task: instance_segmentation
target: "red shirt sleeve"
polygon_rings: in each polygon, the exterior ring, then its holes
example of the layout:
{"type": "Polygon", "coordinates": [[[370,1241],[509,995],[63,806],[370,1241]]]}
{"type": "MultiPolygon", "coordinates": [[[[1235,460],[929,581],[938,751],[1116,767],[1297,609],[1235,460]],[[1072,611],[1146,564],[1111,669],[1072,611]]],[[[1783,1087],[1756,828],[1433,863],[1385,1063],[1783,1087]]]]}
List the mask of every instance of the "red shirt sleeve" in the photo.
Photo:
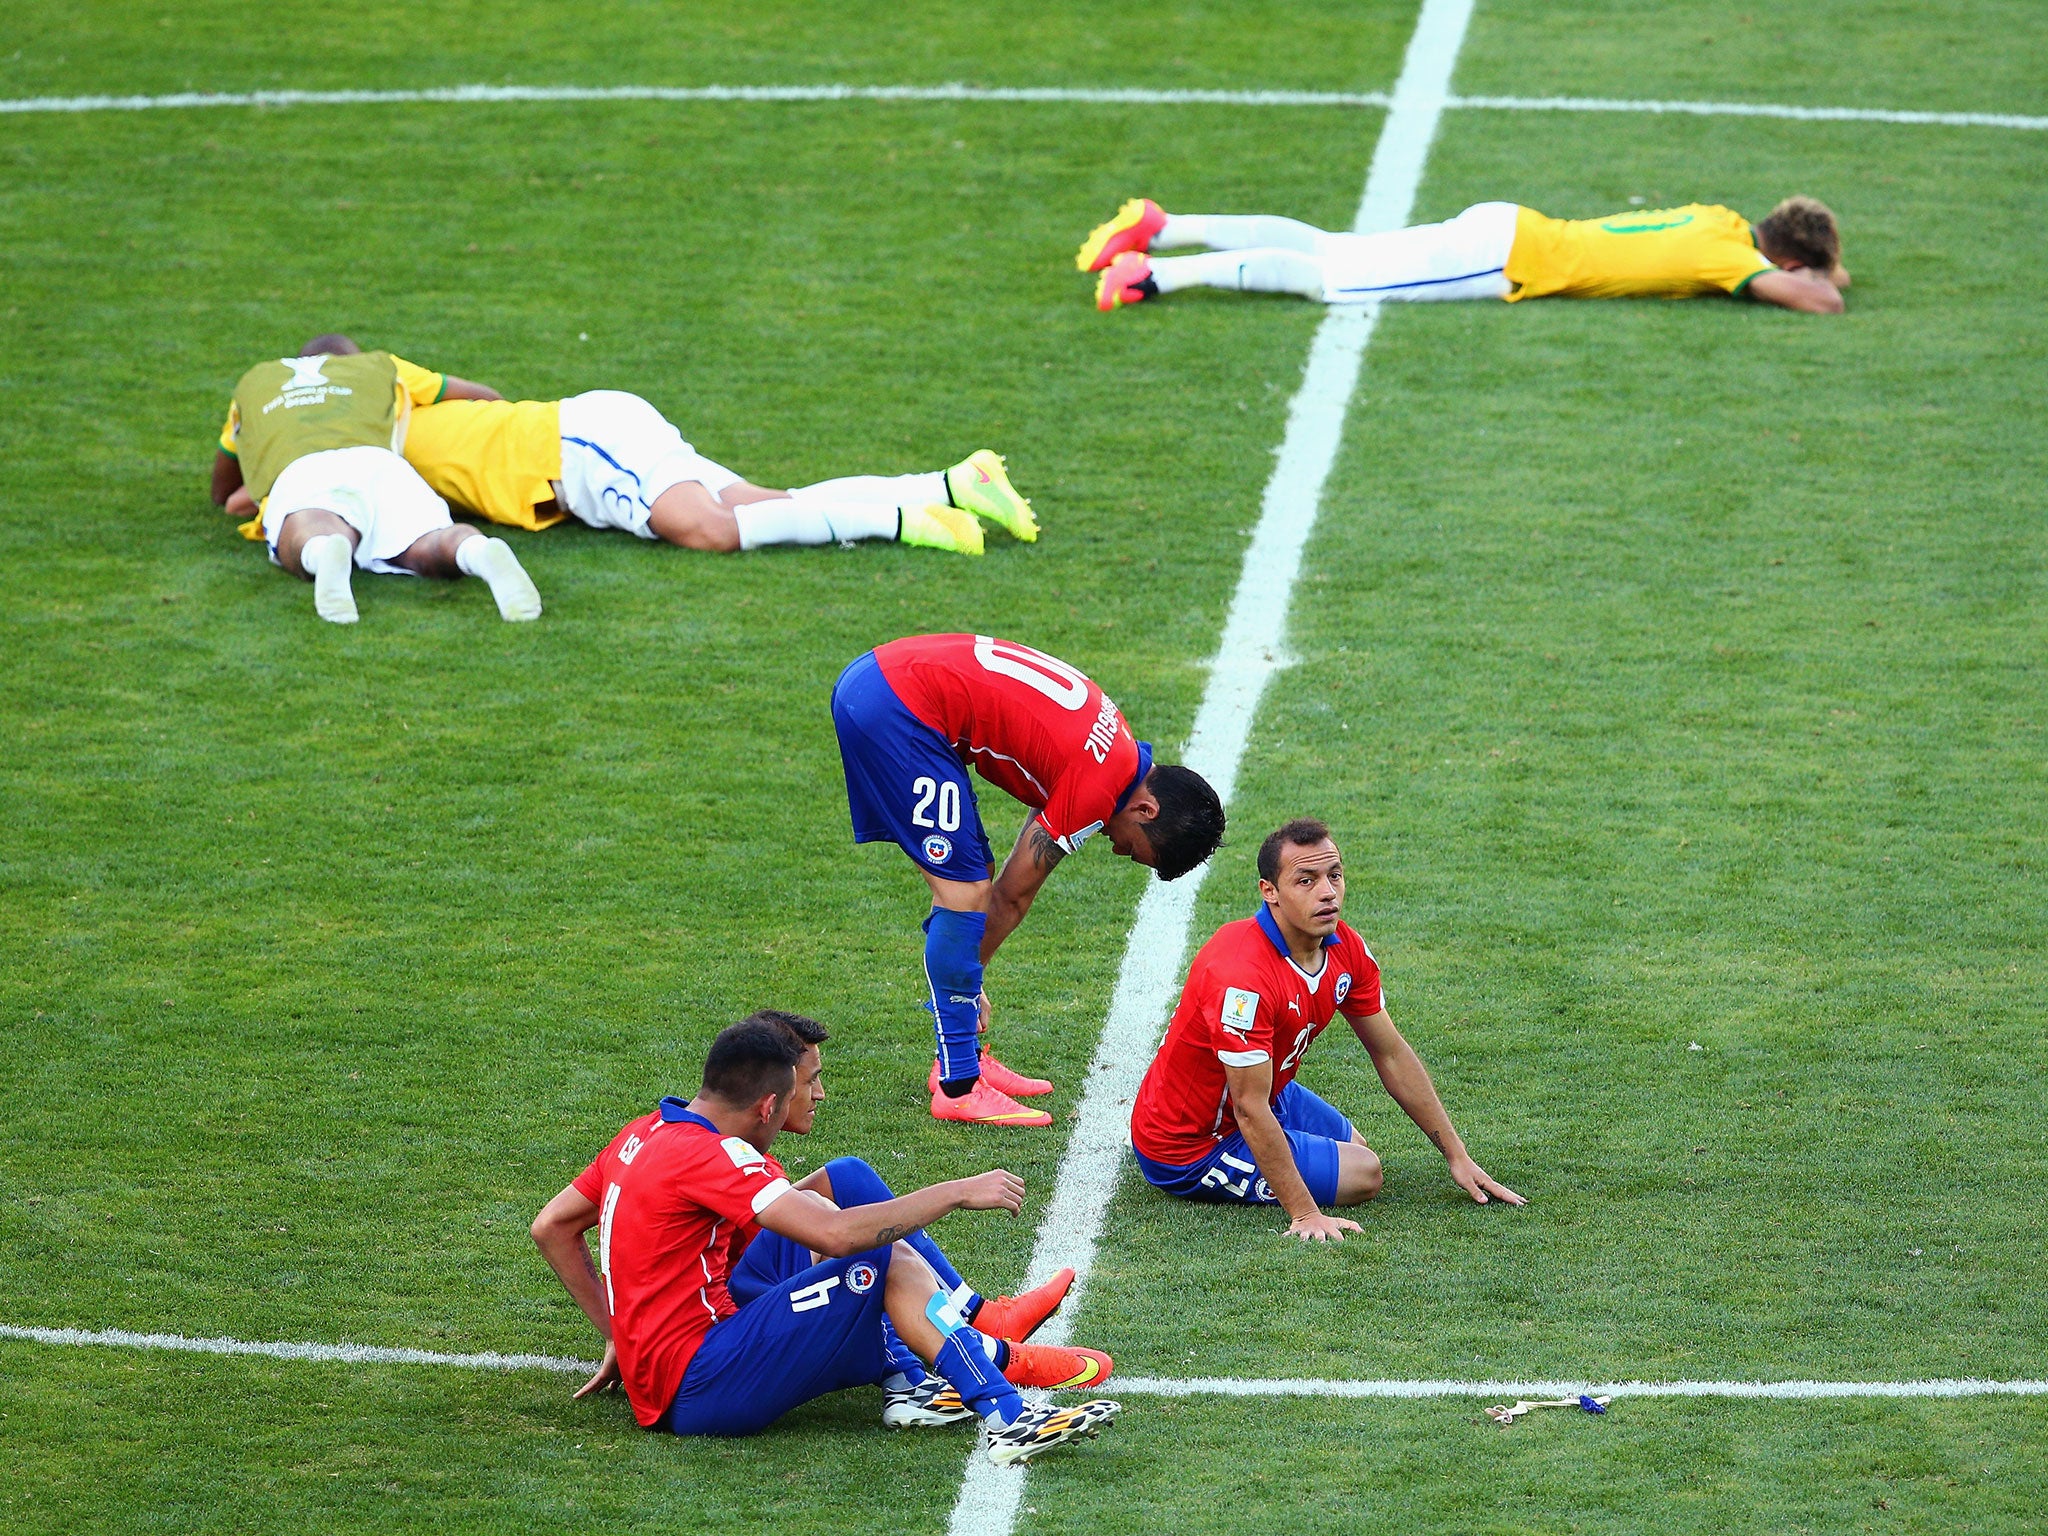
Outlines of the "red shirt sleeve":
{"type": "Polygon", "coordinates": [[[1247,1067],[1272,1058],[1274,999],[1260,993],[1260,979],[1250,966],[1211,966],[1205,970],[1198,1020],[1205,1029],[1209,1046],[1224,1066],[1247,1067]]]}
{"type": "Polygon", "coordinates": [[[1352,979],[1347,996],[1339,1005],[1339,1011],[1350,1019],[1364,1019],[1381,1011],[1384,1006],[1381,972],[1360,935],[1347,927],[1344,931],[1345,942],[1342,947],[1345,967],[1352,979]]]}
{"type": "Polygon", "coordinates": [[[1120,714],[1116,714],[1114,736],[1100,764],[1086,759],[1075,764],[1059,777],[1038,817],[1041,825],[1071,853],[1116,812],[1117,802],[1136,777],[1139,759],[1136,743],[1120,714]]]}
{"type": "Polygon", "coordinates": [[[761,1211],[789,1190],[790,1184],[779,1163],[736,1135],[720,1138],[703,1153],[700,1171],[688,1190],[691,1199],[720,1216],[743,1226],[755,1223],[761,1211]]]}

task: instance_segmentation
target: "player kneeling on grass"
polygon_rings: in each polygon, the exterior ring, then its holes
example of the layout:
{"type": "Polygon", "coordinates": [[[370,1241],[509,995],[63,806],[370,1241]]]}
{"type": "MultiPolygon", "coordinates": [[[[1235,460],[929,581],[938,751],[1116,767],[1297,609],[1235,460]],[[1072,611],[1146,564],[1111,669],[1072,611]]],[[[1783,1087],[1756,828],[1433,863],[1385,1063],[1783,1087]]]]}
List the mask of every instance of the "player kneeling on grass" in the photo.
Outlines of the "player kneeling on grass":
{"type": "MultiPolygon", "coordinates": [[[[967,1285],[945,1254],[927,1234],[918,1231],[904,1239],[926,1259],[962,1320],[997,1342],[998,1366],[1013,1385],[1044,1389],[1098,1388],[1114,1371],[1109,1355],[1090,1349],[1030,1345],[1025,1343],[1059,1308],[1076,1278],[1072,1268],[1061,1268],[1048,1281],[1016,1297],[984,1298],[967,1285]]],[[[948,1424],[975,1417],[946,1379],[930,1373],[885,1319],[882,1326],[888,1374],[883,1378],[883,1424],[892,1428],[948,1424]]],[[[772,1287],[792,1279],[826,1257],[772,1231],[763,1231],[749,1243],[727,1286],[742,1307],[772,1287]]],[[[762,1010],[748,1021],[773,1023],[787,1029],[804,1048],[784,1133],[807,1136],[825,1099],[820,1049],[829,1032],[815,1019],[776,1010],[762,1010]]],[[[872,1166],[856,1157],[841,1157],[798,1182],[797,1188],[811,1190],[843,1208],[884,1203],[894,1196],[872,1166]]]]}
{"type": "Polygon", "coordinates": [[[362,354],[345,338],[323,337],[310,342],[301,356],[257,364],[237,382],[211,477],[214,503],[243,518],[243,536],[266,541],[273,562],[314,584],[316,613],[332,623],[356,623],[358,612],[351,586],[352,569],[452,578],[467,575],[483,578],[507,621],[533,620],[542,613],[538,592],[507,544],[453,520],[447,504],[400,455],[414,407],[452,390],[479,388],[420,368],[381,352],[362,354]]]}
{"type": "Polygon", "coordinates": [[[1134,199],[1091,234],[1076,256],[1081,271],[1099,271],[1097,306],[1105,311],[1193,286],[1293,294],[1327,303],[1539,297],[1681,297],[1725,293],[1808,313],[1840,313],[1850,278],[1840,259],[1840,234],[1831,209],[1807,196],[1786,199],[1754,227],[1726,206],[1693,204],[1664,210],[1637,210],[1592,220],[1559,220],[1508,202],[1478,203],[1448,221],[1373,234],[1325,231],[1283,216],[1170,215],[1149,199],[1134,199]],[[1210,254],[1150,257],[1153,247],[1207,246],[1210,254]]]}
{"type": "Polygon", "coordinates": [[[481,387],[417,410],[403,446],[407,460],[441,496],[496,523],[538,531],[567,520],[700,550],[726,552],[783,544],[816,545],[877,538],[979,557],[985,551],[981,521],[992,522],[1023,542],[1036,541],[1039,529],[1029,503],[1010,485],[1002,457],[984,448],[944,471],[895,476],[851,475],[785,491],[757,486],[700,453],[647,401],[632,393],[602,389],[552,401],[508,401],[481,387]]]}
{"type": "Polygon", "coordinates": [[[1446,1157],[1453,1180],[1480,1204],[1494,1196],[1516,1206],[1526,1202],[1474,1163],[1452,1125],[1421,1061],[1393,1024],[1384,1006],[1379,969],[1358,933],[1340,920],[1345,887],[1341,856],[1324,823],[1300,818],[1267,836],[1257,854],[1261,907],[1255,916],[1224,925],[1202,948],[1190,968],[1178,1007],[1135,1101],[1130,1131],[1136,1160],[1148,1183],[1179,1198],[1281,1205],[1290,1217],[1289,1234],[1307,1240],[1338,1240],[1357,1223],[1323,1214],[1318,1206],[1357,1206],[1379,1193],[1381,1162],[1344,1116],[1294,1079],[1308,1046],[1340,1012],[1364,1044],[1387,1091],[1446,1157]]]}
{"type": "Polygon", "coordinates": [[[999,1343],[970,1325],[908,1236],[956,1209],[1020,1210],[1024,1183],[1004,1170],[940,1184],[879,1203],[843,1209],[812,1189],[794,1187],[768,1150],[792,1110],[805,1043],[781,1024],[754,1018],[722,1031],[707,1054],[702,1088],[688,1104],[672,1097],[624,1127],[595,1161],[536,1216],[532,1233],[550,1265],[608,1343],[600,1369],[577,1395],[622,1383],[639,1423],[679,1434],[738,1436],[762,1431],[791,1408],[832,1391],[881,1382],[891,1374],[882,1322],[946,1381],[987,1427],[989,1457],[1001,1465],[1027,1461],[1053,1446],[1097,1433],[1119,1410],[1113,1402],[1027,1407],[1001,1370],[999,1343]],[[827,1257],[736,1305],[727,1281],[752,1240],[763,1229],[827,1257]],[[584,1234],[598,1226],[600,1262],[593,1268],[584,1234]]]}

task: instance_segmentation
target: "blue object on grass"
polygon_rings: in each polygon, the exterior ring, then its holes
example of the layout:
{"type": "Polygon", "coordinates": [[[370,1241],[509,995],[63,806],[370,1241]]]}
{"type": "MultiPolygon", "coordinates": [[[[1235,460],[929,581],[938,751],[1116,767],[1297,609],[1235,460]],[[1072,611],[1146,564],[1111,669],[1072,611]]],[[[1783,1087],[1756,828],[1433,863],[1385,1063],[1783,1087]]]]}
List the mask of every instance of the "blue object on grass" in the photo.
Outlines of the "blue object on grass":
{"type": "Polygon", "coordinates": [[[1596,1414],[1605,1414],[1606,1406],[1587,1394],[1579,1394],[1578,1405],[1585,1411],[1596,1414]]]}

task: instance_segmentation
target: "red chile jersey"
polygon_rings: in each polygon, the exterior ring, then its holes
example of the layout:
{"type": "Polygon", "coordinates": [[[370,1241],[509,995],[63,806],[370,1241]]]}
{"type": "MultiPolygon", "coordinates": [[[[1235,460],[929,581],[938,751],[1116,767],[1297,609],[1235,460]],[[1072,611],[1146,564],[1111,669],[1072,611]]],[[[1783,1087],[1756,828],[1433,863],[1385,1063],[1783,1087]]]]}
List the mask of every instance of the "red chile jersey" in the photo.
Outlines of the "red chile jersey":
{"type": "Polygon", "coordinates": [[[875,648],[876,660],[890,688],[915,717],[945,737],[957,755],[988,781],[1039,812],[1038,820],[1063,849],[1071,853],[1122,807],[1151,766],[1151,745],[1136,741],[1117,707],[1095,683],[1070,665],[1024,645],[982,635],[951,634],[905,637],[875,648]]]}
{"type": "Polygon", "coordinates": [[[674,1097],[665,1097],[656,1111],[629,1122],[572,1185],[600,1208],[599,1269],[612,1316],[614,1341],[627,1394],[639,1423],[653,1427],[669,1409],[691,1359],[712,1325],[738,1311],[727,1290],[727,1277],[757,1230],[756,1216],[791,1187],[780,1164],[744,1140],[725,1135],[674,1097]]]}
{"type": "Polygon", "coordinates": [[[1209,1157],[1219,1143],[1237,1133],[1224,1069],[1274,1061],[1272,1092],[1276,1098],[1293,1079],[1306,1049],[1340,1011],[1349,1019],[1367,1018],[1383,1009],[1380,970],[1357,932],[1342,922],[1325,942],[1323,965],[1313,977],[1294,963],[1269,907],[1262,904],[1256,916],[1223,925],[1196,955],[1162,1046],[1145,1076],[1133,1108],[1132,1146],[1149,1160],[1180,1168],[1209,1157]]]}

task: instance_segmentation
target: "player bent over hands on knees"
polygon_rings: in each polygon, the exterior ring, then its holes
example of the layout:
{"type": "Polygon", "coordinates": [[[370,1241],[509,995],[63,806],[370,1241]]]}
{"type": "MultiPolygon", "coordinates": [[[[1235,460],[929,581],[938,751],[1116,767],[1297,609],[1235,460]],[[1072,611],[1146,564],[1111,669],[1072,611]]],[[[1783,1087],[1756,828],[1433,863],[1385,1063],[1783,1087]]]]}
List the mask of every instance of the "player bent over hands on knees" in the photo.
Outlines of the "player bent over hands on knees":
{"type": "Polygon", "coordinates": [[[1321,1213],[1319,1205],[1355,1206],[1373,1198],[1383,1184],[1380,1161],[1342,1114],[1294,1079],[1307,1048],[1339,1012],[1365,1046],[1387,1091],[1447,1159],[1452,1179],[1480,1204],[1492,1197],[1520,1206],[1524,1198],[1492,1179],[1469,1155],[1438,1098],[1425,1066],[1392,1023],[1384,1006],[1379,968],[1357,932],[1340,920],[1345,888],[1341,856],[1324,823],[1299,818],[1267,836],[1257,855],[1262,906],[1255,916],[1224,925],[1197,953],[1166,1036],[1135,1100],[1131,1128],[1135,1158],[1148,1183],[1179,1198],[1281,1205],[1290,1217],[1289,1236],[1340,1241],[1357,1223],[1321,1213]]]}
{"type": "Polygon", "coordinates": [[[1194,286],[1291,294],[1328,303],[1543,297],[1684,297],[1722,293],[1809,313],[1842,313],[1850,277],[1840,260],[1840,235],[1833,211],[1809,196],[1785,199],[1754,227],[1726,206],[1693,204],[1662,210],[1634,210],[1599,219],[1562,221],[1505,201],[1478,204],[1443,222],[1371,234],[1325,231],[1283,216],[1170,215],[1149,199],[1133,199],[1088,237],[1075,258],[1081,271],[1098,271],[1097,308],[1106,311],[1194,286]],[[1210,253],[1172,257],[1150,256],[1153,247],[1207,246],[1210,253]]]}
{"type": "Polygon", "coordinates": [[[441,496],[496,523],[539,531],[573,517],[586,525],[700,550],[726,552],[783,544],[816,545],[877,538],[974,556],[984,553],[982,521],[993,522],[1024,543],[1037,540],[1038,526],[1029,503],[1009,482],[1002,457],[984,448],[946,470],[907,475],[843,477],[789,490],[762,488],[700,453],[646,399],[620,390],[597,390],[554,401],[505,401],[494,391],[481,389],[422,406],[415,414],[403,448],[407,460],[441,496]]]}
{"type": "Polygon", "coordinates": [[[1052,1116],[1016,1103],[1018,1097],[1051,1093],[1052,1083],[1013,1072],[980,1043],[989,1015],[983,969],[1025,915],[1054,866],[1099,831],[1117,854],[1152,868],[1163,881],[1177,879],[1211,856],[1224,832],[1224,813],[1214,789],[1190,768],[1153,762],[1151,744],[1136,740],[1116,704],[1079,669],[1027,646],[982,635],[916,635],[891,641],[849,663],[835,685],[831,703],[856,843],[893,840],[918,867],[930,886],[933,906],[924,921],[924,960],[938,1049],[927,1084],[934,1119],[1007,1127],[1049,1127],[1052,1116]],[[998,875],[967,771],[970,762],[981,776],[1034,810],[998,875]]]}
{"type": "Polygon", "coordinates": [[[784,1025],[755,1017],[725,1029],[711,1045],[699,1093],[687,1103],[671,1097],[631,1123],[535,1217],[532,1234],[557,1276],[607,1341],[603,1363],[578,1396],[622,1383],[639,1423],[681,1434],[740,1436],[760,1431],[793,1407],[834,1390],[883,1382],[890,1374],[883,1322],[984,1421],[991,1460],[1022,1463],[1054,1446],[1096,1433],[1120,1411],[1111,1401],[1027,1407],[999,1367],[1005,1348],[961,1318],[962,1307],[907,1237],[953,1210],[1020,1210],[1024,1183],[1001,1169],[877,1203],[844,1209],[812,1188],[794,1186],[768,1151],[795,1103],[805,1044],[784,1025]],[[727,1283],[751,1242],[764,1230],[826,1257],[737,1305],[727,1283]],[[598,1226],[600,1259],[594,1267],[584,1235],[598,1226]]]}
{"type": "Polygon", "coordinates": [[[538,618],[542,607],[533,584],[506,543],[453,520],[446,502],[400,455],[415,408],[448,394],[491,393],[465,381],[430,372],[382,352],[362,353],[346,338],[328,336],[310,341],[300,356],[261,363],[242,376],[233,393],[212,473],[212,500],[240,518],[244,537],[266,541],[273,562],[314,584],[316,613],[332,623],[355,623],[359,615],[350,583],[352,569],[443,577],[476,576],[487,582],[504,620],[523,621],[538,618]]]}
{"type": "MultiPolygon", "coordinates": [[[[969,1287],[941,1249],[922,1231],[904,1239],[926,1259],[962,1320],[997,1342],[997,1365],[1013,1385],[1045,1389],[1097,1388],[1114,1370],[1109,1355],[1090,1349],[1030,1345],[1025,1343],[1062,1304],[1076,1277],[1072,1268],[1061,1268],[1047,1281],[1016,1297],[983,1298],[969,1287]]],[[[975,1417],[944,1378],[929,1374],[885,1319],[882,1325],[889,1374],[883,1379],[883,1424],[893,1428],[944,1424],[975,1417]]],[[[763,1231],[750,1243],[728,1282],[734,1300],[744,1306],[767,1289],[795,1277],[825,1257],[774,1232],[763,1231]]],[[[784,1133],[807,1135],[825,1098],[820,1049],[829,1032],[815,1019],[776,1010],[762,1010],[749,1019],[777,1024],[790,1031],[805,1048],[784,1133]]],[[[894,1195],[872,1166],[857,1157],[842,1157],[800,1181],[797,1187],[812,1190],[842,1207],[880,1204],[894,1195]]]]}

